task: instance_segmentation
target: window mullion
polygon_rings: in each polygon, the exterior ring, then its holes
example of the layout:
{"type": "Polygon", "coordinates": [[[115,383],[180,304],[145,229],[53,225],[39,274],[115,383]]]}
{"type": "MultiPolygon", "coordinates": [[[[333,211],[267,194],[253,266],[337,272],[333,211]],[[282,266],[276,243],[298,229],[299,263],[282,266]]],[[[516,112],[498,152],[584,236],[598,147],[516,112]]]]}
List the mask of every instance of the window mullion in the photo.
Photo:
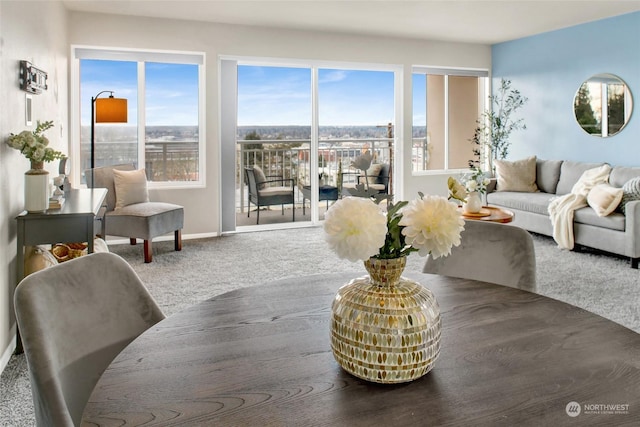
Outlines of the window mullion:
{"type": "Polygon", "coordinates": [[[449,75],[445,75],[444,78],[444,117],[444,164],[445,170],[449,170],[449,156],[450,145],[449,136],[449,75]]]}
{"type": "Polygon", "coordinates": [[[140,169],[145,168],[146,163],[145,156],[146,134],[146,105],[145,101],[146,97],[145,84],[145,62],[138,62],[138,95],[137,127],[138,149],[138,163],[137,168],[140,169]]]}

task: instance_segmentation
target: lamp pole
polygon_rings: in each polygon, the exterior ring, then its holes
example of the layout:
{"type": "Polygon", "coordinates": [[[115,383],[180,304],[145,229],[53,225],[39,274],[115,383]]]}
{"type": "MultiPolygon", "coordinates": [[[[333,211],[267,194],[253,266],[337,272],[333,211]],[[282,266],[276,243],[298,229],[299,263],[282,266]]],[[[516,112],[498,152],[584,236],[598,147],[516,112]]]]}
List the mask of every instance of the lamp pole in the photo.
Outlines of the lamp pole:
{"type": "Polygon", "coordinates": [[[114,98],[113,91],[106,90],[98,93],[96,96],[91,98],[91,133],[90,156],[90,168],[93,169],[95,168],[95,105],[96,101],[101,94],[109,92],[110,94],[109,98],[114,98]]]}

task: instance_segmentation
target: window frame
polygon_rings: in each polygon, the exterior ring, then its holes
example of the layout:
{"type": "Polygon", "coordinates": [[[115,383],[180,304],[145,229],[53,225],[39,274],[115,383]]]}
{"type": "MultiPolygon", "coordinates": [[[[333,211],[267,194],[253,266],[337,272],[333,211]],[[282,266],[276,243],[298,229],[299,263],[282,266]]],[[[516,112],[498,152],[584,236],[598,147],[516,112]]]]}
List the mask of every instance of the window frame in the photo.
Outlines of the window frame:
{"type": "MultiPolygon", "coordinates": [[[[436,175],[444,173],[463,173],[467,168],[449,168],[449,99],[448,76],[475,77],[484,78],[484,84],[482,88],[483,93],[478,95],[478,103],[480,114],[490,109],[489,95],[491,88],[491,78],[489,70],[485,69],[465,68],[454,67],[454,68],[414,65],[411,68],[412,82],[415,74],[420,74],[426,77],[428,75],[442,75],[445,79],[445,98],[443,103],[444,113],[444,129],[445,135],[444,148],[445,156],[443,169],[413,170],[413,151],[411,154],[411,176],[417,176],[436,175]]],[[[487,165],[487,158],[482,161],[484,169],[487,165]]],[[[424,114],[428,113],[429,106],[427,105],[424,114]]],[[[411,118],[412,122],[411,127],[413,131],[413,118],[411,118]]],[[[414,101],[412,92],[412,106],[414,101]]],[[[413,136],[411,145],[413,146],[413,136]]]]}
{"type": "MultiPolygon", "coordinates": [[[[145,62],[188,64],[198,65],[198,181],[148,181],[148,187],[154,189],[204,188],[206,185],[206,52],[120,48],[77,45],[71,45],[71,91],[70,142],[69,151],[71,159],[81,159],[81,108],[80,85],[80,63],[82,59],[88,59],[122,61],[131,61],[137,64],[138,91],[137,95],[138,109],[137,115],[138,157],[138,169],[144,168],[145,162],[145,148],[144,144],[146,123],[145,62]]],[[[71,161],[71,182],[81,183],[82,172],[80,162],[71,161]]]]}

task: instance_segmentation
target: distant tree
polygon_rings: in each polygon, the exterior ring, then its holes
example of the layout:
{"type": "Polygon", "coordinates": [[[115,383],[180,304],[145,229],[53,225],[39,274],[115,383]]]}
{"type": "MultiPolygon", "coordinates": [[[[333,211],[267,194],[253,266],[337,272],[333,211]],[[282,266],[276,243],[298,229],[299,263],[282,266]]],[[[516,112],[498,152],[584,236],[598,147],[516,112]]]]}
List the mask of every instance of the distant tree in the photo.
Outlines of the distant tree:
{"type": "Polygon", "coordinates": [[[576,119],[581,127],[590,134],[601,134],[601,126],[596,117],[591,104],[591,95],[587,84],[585,83],[579,88],[575,103],[574,110],[576,119]]]}
{"type": "Polygon", "coordinates": [[[620,131],[620,129],[624,126],[625,122],[624,111],[624,93],[618,93],[611,89],[609,90],[608,109],[608,134],[612,135],[620,131]]]}
{"type": "MultiPolygon", "coordinates": [[[[263,157],[262,153],[259,153],[254,150],[263,150],[264,148],[262,143],[257,144],[242,144],[242,149],[247,152],[246,155],[245,161],[247,165],[252,165],[262,161],[263,157]]],[[[261,140],[261,136],[257,132],[256,130],[252,130],[245,135],[244,140],[249,140],[253,141],[261,140]]]]}

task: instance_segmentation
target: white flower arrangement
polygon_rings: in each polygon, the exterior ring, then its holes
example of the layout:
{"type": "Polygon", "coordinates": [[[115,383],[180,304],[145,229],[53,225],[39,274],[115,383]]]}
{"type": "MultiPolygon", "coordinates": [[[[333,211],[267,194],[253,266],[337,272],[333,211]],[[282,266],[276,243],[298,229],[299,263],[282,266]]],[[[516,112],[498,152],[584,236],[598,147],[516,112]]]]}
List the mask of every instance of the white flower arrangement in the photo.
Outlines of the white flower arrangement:
{"type": "Polygon", "coordinates": [[[369,198],[347,197],[336,202],[326,213],[324,227],[327,242],[340,258],[344,258],[351,261],[366,260],[372,257],[380,259],[390,259],[404,256],[416,251],[422,256],[429,254],[435,258],[449,255],[452,247],[460,245],[460,234],[464,229],[464,222],[455,204],[449,202],[446,198],[438,196],[424,196],[420,193],[420,197],[410,202],[402,201],[395,204],[389,203],[386,215],[380,207],[369,198]]]}
{"type": "Polygon", "coordinates": [[[484,194],[490,182],[490,180],[480,168],[476,167],[472,167],[469,173],[465,174],[461,178],[461,182],[464,187],[468,193],[473,192],[477,192],[481,194],[484,194]]]}
{"type": "Polygon", "coordinates": [[[62,152],[54,150],[48,146],[49,141],[42,133],[46,130],[54,126],[52,121],[48,121],[41,123],[39,120],[35,130],[31,132],[26,130],[21,132],[17,135],[11,134],[6,142],[10,147],[18,150],[28,159],[32,162],[49,162],[66,157],[62,152]]]}

